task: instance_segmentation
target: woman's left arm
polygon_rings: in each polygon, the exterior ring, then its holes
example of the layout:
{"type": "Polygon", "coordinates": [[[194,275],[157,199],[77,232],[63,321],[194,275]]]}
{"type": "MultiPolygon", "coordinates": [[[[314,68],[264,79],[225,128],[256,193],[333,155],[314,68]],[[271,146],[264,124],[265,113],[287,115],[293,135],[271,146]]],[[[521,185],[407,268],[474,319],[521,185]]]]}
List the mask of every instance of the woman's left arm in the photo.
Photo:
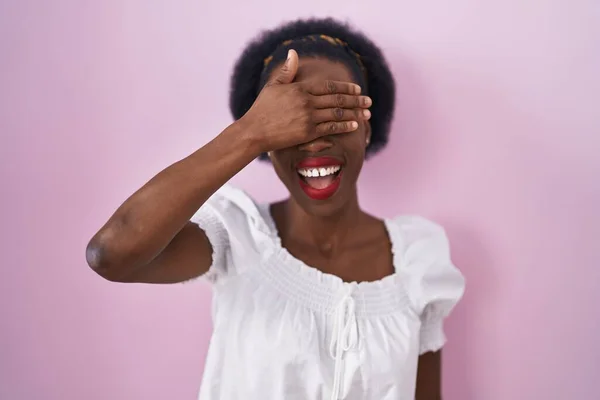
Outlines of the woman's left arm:
{"type": "Polygon", "coordinates": [[[436,352],[428,352],[423,354],[419,357],[416,387],[416,395],[415,400],[441,400],[441,350],[436,352]]]}

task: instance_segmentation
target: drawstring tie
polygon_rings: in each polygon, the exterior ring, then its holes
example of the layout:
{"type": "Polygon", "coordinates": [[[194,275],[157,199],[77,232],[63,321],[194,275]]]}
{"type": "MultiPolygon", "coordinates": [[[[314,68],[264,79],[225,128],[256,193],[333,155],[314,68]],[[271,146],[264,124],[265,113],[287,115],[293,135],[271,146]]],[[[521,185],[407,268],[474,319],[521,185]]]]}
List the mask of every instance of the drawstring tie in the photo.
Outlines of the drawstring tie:
{"type": "Polygon", "coordinates": [[[330,355],[335,361],[334,379],[331,400],[338,400],[341,388],[344,363],[343,362],[344,353],[356,347],[358,340],[357,326],[355,312],[355,302],[352,297],[352,293],[355,288],[355,284],[351,284],[345,288],[343,296],[335,312],[333,330],[330,345],[330,355]]]}

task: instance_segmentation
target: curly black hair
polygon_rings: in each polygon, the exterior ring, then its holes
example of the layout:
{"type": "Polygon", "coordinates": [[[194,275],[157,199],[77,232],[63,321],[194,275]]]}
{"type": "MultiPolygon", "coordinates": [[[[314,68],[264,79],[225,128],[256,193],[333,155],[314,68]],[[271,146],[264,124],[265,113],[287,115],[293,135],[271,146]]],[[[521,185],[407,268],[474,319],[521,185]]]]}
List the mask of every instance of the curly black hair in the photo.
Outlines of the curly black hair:
{"type": "MultiPolygon", "coordinates": [[[[395,81],[381,50],[369,39],[346,24],[330,18],[323,19],[305,19],[289,22],[271,30],[264,31],[249,43],[236,63],[231,80],[229,105],[232,115],[236,120],[242,117],[251,107],[265,83],[267,77],[272,69],[286,58],[288,49],[293,47],[301,57],[314,57],[319,56],[344,63],[349,69],[359,85],[363,88],[363,92],[372,98],[373,104],[370,109],[371,139],[366,151],[366,158],[384,148],[387,142],[395,104],[395,81]],[[296,40],[312,36],[318,36],[329,40],[296,40]],[[330,45],[331,39],[335,40],[340,46],[330,45]]],[[[260,160],[268,160],[267,156],[262,154],[260,160]]]]}

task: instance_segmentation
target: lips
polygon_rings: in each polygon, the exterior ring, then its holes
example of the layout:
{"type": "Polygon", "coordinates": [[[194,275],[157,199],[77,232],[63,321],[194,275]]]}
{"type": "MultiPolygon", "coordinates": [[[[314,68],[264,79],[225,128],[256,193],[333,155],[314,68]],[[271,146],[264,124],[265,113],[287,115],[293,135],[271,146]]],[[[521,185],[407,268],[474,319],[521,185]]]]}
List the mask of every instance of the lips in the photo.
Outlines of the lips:
{"type": "Polygon", "coordinates": [[[335,158],[331,157],[309,157],[311,158],[306,158],[300,161],[296,166],[297,169],[306,168],[316,168],[330,166],[340,166],[344,164],[341,161],[335,158]]]}
{"type": "Polygon", "coordinates": [[[324,200],[329,198],[335,194],[341,183],[343,164],[340,160],[332,157],[313,157],[304,159],[296,165],[299,178],[299,184],[303,191],[311,198],[315,200],[324,200]]]}

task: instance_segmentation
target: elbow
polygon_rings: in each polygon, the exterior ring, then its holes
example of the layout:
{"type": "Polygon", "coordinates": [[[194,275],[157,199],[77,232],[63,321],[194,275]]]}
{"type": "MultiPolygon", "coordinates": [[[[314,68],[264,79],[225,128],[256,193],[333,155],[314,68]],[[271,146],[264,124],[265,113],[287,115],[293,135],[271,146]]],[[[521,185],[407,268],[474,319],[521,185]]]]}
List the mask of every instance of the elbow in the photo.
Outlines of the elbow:
{"type": "Polygon", "coordinates": [[[86,260],[89,267],[101,277],[109,281],[116,282],[124,282],[123,276],[124,268],[121,267],[122,263],[118,262],[114,256],[114,252],[110,250],[110,245],[97,237],[97,236],[91,239],[86,248],[86,260]]]}

